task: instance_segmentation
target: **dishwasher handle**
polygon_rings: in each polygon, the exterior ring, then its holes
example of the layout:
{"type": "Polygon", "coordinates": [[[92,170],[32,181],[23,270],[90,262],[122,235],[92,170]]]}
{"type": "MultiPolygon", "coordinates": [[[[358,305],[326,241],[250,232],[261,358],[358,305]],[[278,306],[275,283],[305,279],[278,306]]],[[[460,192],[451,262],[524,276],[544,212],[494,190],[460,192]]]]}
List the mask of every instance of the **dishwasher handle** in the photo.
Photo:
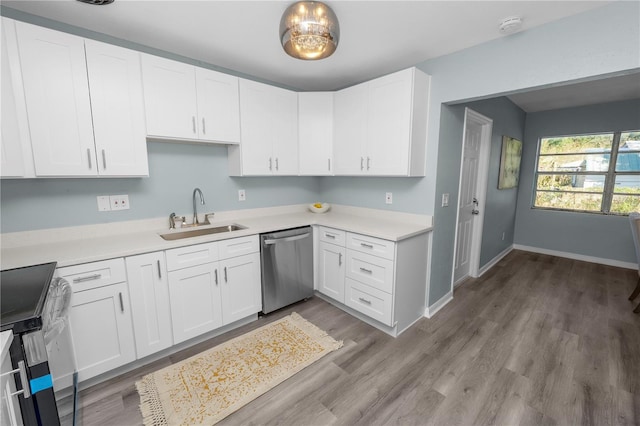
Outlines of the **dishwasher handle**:
{"type": "Polygon", "coordinates": [[[304,234],[296,235],[288,237],[281,238],[275,239],[265,239],[264,242],[265,245],[272,245],[278,243],[285,242],[289,242],[303,239],[311,235],[310,233],[306,233],[304,234]]]}

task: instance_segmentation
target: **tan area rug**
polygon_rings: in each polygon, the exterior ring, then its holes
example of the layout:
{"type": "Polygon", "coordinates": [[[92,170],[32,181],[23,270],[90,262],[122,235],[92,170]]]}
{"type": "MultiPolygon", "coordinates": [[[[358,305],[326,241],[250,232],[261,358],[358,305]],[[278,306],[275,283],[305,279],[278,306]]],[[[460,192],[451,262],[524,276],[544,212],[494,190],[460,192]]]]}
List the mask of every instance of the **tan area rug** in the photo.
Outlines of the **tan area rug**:
{"type": "Polygon", "coordinates": [[[195,356],[145,376],[135,384],[141,399],[140,406],[145,425],[210,425],[219,421],[327,354],[341,347],[343,343],[335,340],[296,313],[286,317],[224,343],[195,356]]]}

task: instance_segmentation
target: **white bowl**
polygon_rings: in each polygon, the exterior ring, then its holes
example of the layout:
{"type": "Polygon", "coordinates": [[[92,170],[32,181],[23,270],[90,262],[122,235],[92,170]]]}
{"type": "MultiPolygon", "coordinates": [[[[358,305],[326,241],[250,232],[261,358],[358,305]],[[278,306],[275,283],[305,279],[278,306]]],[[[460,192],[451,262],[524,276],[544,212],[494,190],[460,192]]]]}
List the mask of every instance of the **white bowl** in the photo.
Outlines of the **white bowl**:
{"type": "Polygon", "coordinates": [[[319,208],[314,206],[315,203],[309,205],[309,210],[315,213],[323,213],[329,210],[331,206],[327,203],[321,203],[322,205],[323,206],[319,208]]]}

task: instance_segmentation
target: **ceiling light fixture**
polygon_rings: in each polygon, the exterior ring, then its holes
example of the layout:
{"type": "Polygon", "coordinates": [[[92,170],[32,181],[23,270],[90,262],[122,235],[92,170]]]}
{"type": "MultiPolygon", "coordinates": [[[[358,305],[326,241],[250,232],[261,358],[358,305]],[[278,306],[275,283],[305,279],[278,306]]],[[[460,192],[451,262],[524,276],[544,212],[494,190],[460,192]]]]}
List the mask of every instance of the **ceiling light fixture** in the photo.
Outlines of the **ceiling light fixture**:
{"type": "Polygon", "coordinates": [[[505,18],[500,21],[499,29],[500,33],[505,34],[511,34],[516,32],[520,30],[522,26],[522,19],[517,16],[511,16],[505,18]]]}
{"type": "Polygon", "coordinates": [[[77,1],[94,5],[106,5],[114,2],[114,0],[79,0],[77,1]]]}
{"type": "Polygon", "coordinates": [[[291,5],[285,10],[280,23],[280,37],[282,45],[286,53],[295,58],[305,60],[316,60],[328,57],[336,50],[339,38],[339,25],[337,17],[331,8],[322,2],[314,1],[300,1],[291,5]]]}

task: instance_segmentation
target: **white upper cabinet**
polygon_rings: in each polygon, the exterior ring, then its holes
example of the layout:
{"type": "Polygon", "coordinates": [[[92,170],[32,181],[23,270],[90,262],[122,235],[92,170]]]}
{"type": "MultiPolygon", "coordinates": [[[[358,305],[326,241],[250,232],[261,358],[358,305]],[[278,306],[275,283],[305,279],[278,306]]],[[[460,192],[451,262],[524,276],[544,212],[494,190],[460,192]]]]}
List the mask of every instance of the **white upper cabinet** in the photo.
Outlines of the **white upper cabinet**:
{"type": "Polygon", "coordinates": [[[334,150],[335,174],[390,176],[425,176],[425,161],[430,77],[415,68],[409,68],[335,93],[334,109],[334,150]]]}
{"type": "Polygon", "coordinates": [[[229,146],[229,174],[233,176],[250,175],[298,175],[298,100],[297,93],[287,90],[247,80],[240,79],[240,101],[242,146],[229,146]]]}
{"type": "Polygon", "coordinates": [[[332,157],[333,141],[333,92],[307,92],[298,94],[298,119],[299,175],[333,175],[332,157]]]}
{"type": "Polygon", "coordinates": [[[38,176],[59,176],[63,175],[84,176],[96,175],[97,171],[88,81],[85,59],[84,40],[79,37],[20,22],[16,22],[25,94],[35,169],[38,176]]]}
{"type": "Polygon", "coordinates": [[[101,176],[148,176],[148,164],[145,127],[145,122],[140,65],[140,57],[138,52],[111,45],[90,40],[85,40],[86,56],[93,123],[98,171],[101,176]]]}
{"type": "Polygon", "coordinates": [[[187,64],[149,55],[143,55],[142,61],[144,92],[147,126],[147,135],[154,138],[207,142],[240,143],[238,78],[213,71],[199,68],[187,64]]]}
{"type": "Polygon", "coordinates": [[[140,71],[139,53],[127,49],[83,39],[76,36],[16,21],[16,27],[29,128],[36,176],[147,176],[148,172],[140,71]]]}
{"type": "MultiPolygon", "coordinates": [[[[12,41],[15,42],[15,28],[14,21],[2,17],[1,46],[0,51],[1,57],[0,61],[1,69],[0,75],[1,79],[1,92],[0,139],[0,177],[25,177],[25,167],[22,149],[23,144],[28,143],[25,133],[20,127],[20,122],[17,103],[19,91],[14,89],[13,76],[19,73],[19,60],[16,49],[12,50],[13,55],[10,59],[7,37],[12,37],[12,41]]],[[[26,122],[26,111],[23,118],[23,122],[26,122]]]]}

